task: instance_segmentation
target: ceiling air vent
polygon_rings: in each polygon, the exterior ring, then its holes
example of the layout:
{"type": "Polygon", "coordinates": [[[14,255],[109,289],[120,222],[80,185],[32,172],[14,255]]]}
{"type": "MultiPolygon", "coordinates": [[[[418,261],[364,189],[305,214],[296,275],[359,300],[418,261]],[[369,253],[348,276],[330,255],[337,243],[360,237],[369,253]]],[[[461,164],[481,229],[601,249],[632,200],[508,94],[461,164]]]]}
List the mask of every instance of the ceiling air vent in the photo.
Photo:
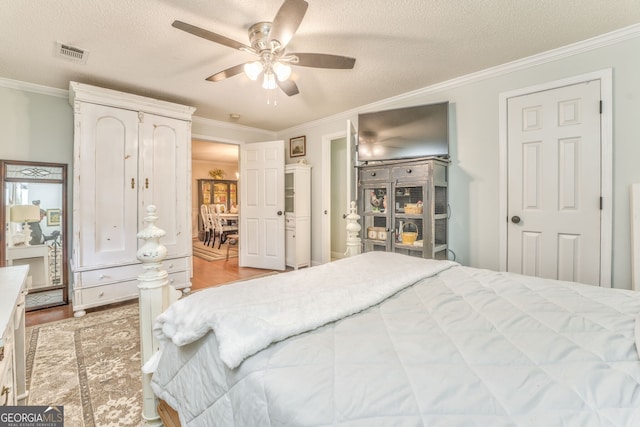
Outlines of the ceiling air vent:
{"type": "Polygon", "coordinates": [[[56,46],[56,52],[58,56],[71,61],[84,64],[87,62],[89,52],[79,48],[66,44],[57,41],[56,46]]]}

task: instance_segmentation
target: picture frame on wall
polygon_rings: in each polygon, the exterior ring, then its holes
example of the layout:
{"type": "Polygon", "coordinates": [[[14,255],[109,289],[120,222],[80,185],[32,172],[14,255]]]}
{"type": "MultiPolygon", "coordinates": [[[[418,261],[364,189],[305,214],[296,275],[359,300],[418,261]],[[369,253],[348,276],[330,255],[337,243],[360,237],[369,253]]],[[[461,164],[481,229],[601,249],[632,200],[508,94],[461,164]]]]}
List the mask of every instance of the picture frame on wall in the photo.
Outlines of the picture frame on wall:
{"type": "Polygon", "coordinates": [[[47,212],[47,226],[56,226],[60,225],[61,219],[61,210],[59,209],[48,209],[47,212]]]}
{"type": "Polygon", "coordinates": [[[300,137],[290,138],[290,157],[297,157],[306,155],[306,136],[298,136],[300,137]]]}

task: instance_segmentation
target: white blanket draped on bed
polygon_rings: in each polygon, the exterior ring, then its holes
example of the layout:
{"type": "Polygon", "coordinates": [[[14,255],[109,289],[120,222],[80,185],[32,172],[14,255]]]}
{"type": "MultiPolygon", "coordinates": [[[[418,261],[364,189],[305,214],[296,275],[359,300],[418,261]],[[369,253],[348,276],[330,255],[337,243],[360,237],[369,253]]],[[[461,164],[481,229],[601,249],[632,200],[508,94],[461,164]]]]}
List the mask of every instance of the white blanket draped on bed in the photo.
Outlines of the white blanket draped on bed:
{"type": "MultiPolygon", "coordinates": [[[[215,331],[221,359],[230,368],[235,368],[247,357],[265,348],[270,344],[307,331],[358,312],[377,304],[399,291],[413,284],[422,278],[432,276],[457,264],[453,262],[428,260],[384,252],[370,252],[308,269],[298,270],[274,277],[266,277],[201,291],[175,303],[157,319],[154,329],[161,343],[171,340],[175,345],[182,346],[195,341],[211,330],[215,331]]],[[[159,354],[145,367],[147,371],[154,371],[159,354]]]]}

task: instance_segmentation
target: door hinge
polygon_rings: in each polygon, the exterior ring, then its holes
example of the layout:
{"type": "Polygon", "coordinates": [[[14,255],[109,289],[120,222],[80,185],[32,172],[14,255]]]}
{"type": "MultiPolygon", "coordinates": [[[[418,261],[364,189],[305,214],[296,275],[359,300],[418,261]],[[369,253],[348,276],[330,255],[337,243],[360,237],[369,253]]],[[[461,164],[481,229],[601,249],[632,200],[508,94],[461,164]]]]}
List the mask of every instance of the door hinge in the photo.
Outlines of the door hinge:
{"type": "Polygon", "coordinates": [[[599,113],[602,114],[603,112],[603,102],[601,99],[599,102],[599,113]]]}
{"type": "Polygon", "coordinates": [[[600,197],[599,204],[600,202],[600,210],[604,209],[603,208],[603,197],[600,197]]]}

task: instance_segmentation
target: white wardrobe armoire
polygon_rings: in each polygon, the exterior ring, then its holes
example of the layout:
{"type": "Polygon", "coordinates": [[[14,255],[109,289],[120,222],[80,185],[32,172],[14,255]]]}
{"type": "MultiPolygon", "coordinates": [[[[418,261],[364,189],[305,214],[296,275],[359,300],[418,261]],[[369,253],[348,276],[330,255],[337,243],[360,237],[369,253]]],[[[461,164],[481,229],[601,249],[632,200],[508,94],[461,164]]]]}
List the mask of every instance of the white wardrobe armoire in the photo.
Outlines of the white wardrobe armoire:
{"type": "Polygon", "coordinates": [[[194,108],[79,83],[70,82],[70,100],[74,113],[73,236],[71,267],[73,274],[73,309],[76,316],[85,315],[85,309],[134,298],[138,295],[137,278],[143,271],[135,253],[142,242],[135,235],[145,227],[143,219],[148,205],[155,204],[159,218],[155,225],[167,232],[161,240],[168,253],[162,267],[169,273],[169,284],[186,291],[190,286],[191,274],[191,142],[191,121],[194,108]]]}

